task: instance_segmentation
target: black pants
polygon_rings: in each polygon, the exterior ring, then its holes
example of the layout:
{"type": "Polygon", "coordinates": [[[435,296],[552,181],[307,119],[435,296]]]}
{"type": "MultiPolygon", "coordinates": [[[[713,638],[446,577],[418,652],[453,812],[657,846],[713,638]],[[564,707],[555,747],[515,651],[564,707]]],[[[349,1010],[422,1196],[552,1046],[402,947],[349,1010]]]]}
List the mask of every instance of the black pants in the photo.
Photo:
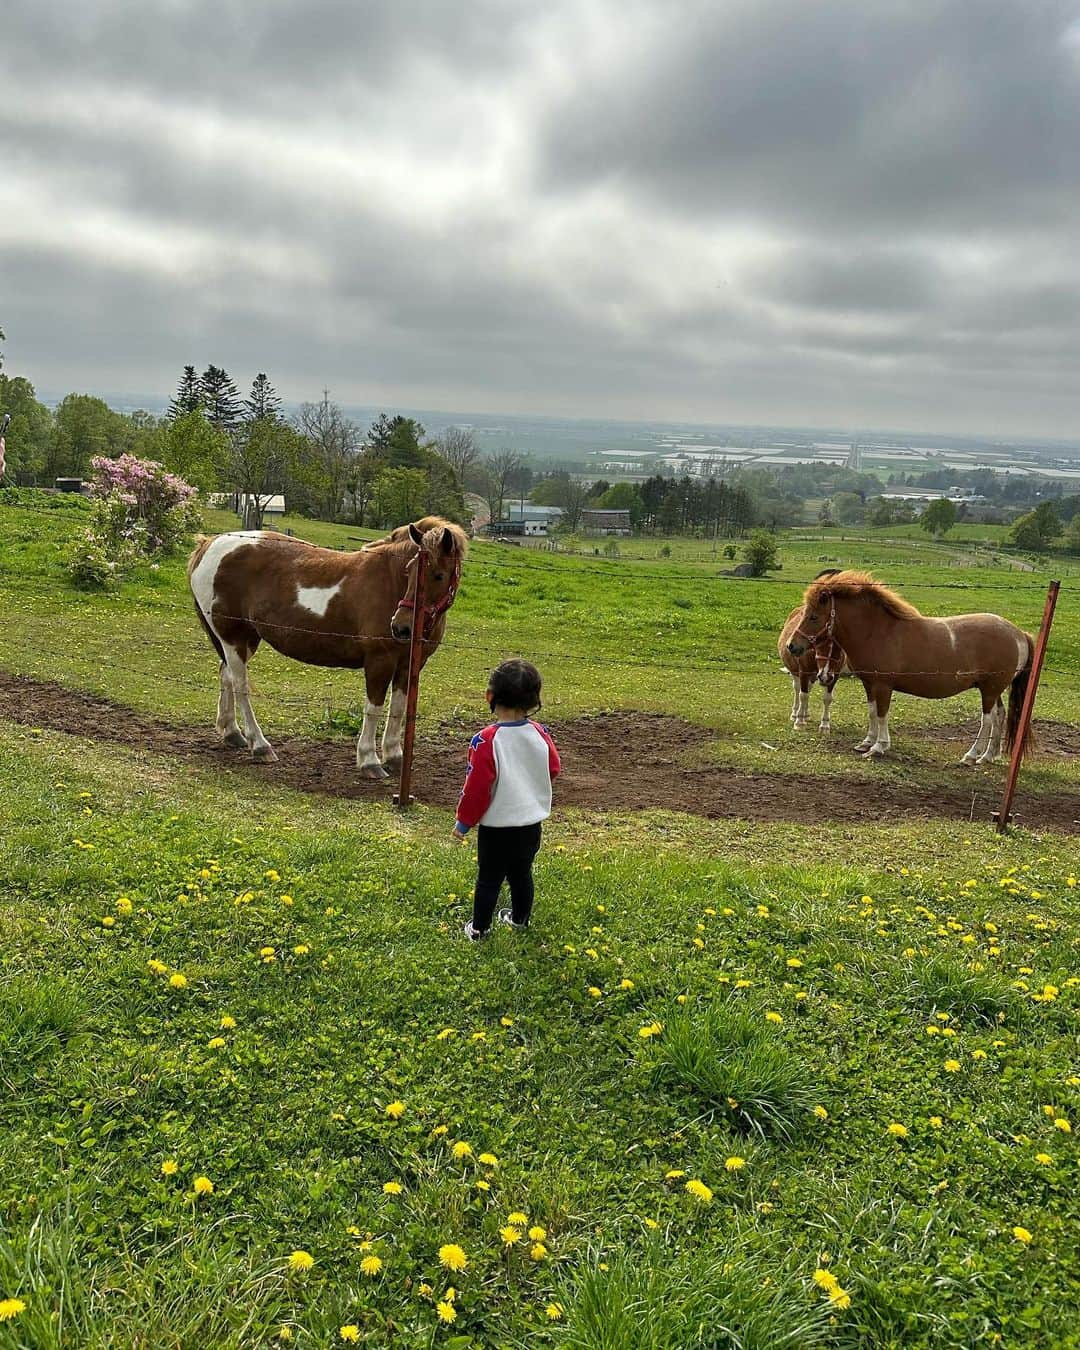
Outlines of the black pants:
{"type": "Polygon", "coordinates": [[[509,883],[513,923],[528,924],[532,909],[534,896],[532,864],[541,844],[541,823],[518,827],[494,827],[479,825],[477,834],[478,854],[478,873],[474,896],[472,924],[476,931],[484,932],[490,927],[504,879],[509,883]]]}

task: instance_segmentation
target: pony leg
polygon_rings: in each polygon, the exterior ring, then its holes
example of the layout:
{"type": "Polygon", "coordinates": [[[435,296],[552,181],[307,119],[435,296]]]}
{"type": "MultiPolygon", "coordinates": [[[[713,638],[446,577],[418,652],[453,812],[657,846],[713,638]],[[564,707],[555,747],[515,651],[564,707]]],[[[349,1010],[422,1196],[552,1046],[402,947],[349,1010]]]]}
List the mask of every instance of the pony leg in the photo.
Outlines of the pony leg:
{"type": "Polygon", "coordinates": [[[858,751],[867,751],[874,745],[877,739],[878,727],[878,717],[875,699],[868,697],[868,731],[863,740],[854,748],[858,751]]]}
{"type": "Polygon", "coordinates": [[[796,712],[794,718],[794,729],[799,730],[806,730],[808,723],[809,693],[809,686],[804,677],[799,677],[797,682],[796,695],[796,712]]]}
{"type": "Polygon", "coordinates": [[[793,689],[793,702],[792,709],[789,720],[793,723],[797,722],[800,709],[801,699],[801,692],[800,681],[796,675],[792,673],[791,677],[793,689]]]}
{"type": "Polygon", "coordinates": [[[823,685],[823,706],[819,731],[828,733],[832,730],[830,714],[834,693],[834,686],[831,682],[823,685]]]}
{"type": "Polygon", "coordinates": [[[406,690],[395,687],[392,691],[389,710],[381,747],[383,764],[392,771],[400,768],[403,756],[402,751],[403,729],[406,700],[406,690]]]}
{"type": "Polygon", "coordinates": [[[220,668],[220,690],[216,728],[226,746],[237,749],[248,749],[248,741],[237,724],[235,712],[235,697],[231,678],[226,661],[222,661],[220,668]]]}
{"type": "Polygon", "coordinates": [[[962,758],[961,763],[969,766],[977,763],[991,741],[993,726],[993,713],[982,712],[980,724],[975,740],[970,748],[962,758]]]}
{"type": "Polygon", "coordinates": [[[356,754],[356,765],[362,776],[374,780],[381,780],[390,777],[379,760],[376,748],[377,730],[383,707],[383,702],[375,703],[366,697],[365,702],[363,724],[357,741],[356,754]]]}
{"type": "Polygon", "coordinates": [[[236,648],[223,643],[233,693],[243,719],[245,736],[251,747],[253,759],[259,762],[274,762],[277,757],[272,747],[264,735],[255,717],[250,701],[247,664],[236,648]]]}
{"type": "Polygon", "coordinates": [[[1006,721],[1006,713],[1003,701],[999,698],[994,707],[992,715],[993,720],[991,732],[986,749],[980,759],[981,763],[991,763],[997,760],[1001,755],[1006,721]]]}
{"type": "Polygon", "coordinates": [[[889,706],[891,701],[891,695],[888,691],[884,696],[879,696],[876,703],[876,732],[874,741],[867,752],[867,757],[875,758],[884,756],[891,746],[891,740],[888,727],[889,706]]]}

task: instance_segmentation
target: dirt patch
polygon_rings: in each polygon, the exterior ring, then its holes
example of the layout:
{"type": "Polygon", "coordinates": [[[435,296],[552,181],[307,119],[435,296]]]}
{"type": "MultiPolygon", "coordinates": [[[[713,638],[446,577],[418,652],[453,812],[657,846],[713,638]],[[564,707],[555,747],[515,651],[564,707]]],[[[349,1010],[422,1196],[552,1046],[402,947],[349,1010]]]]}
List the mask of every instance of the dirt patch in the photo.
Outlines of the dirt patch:
{"type": "MultiPolygon", "coordinates": [[[[607,811],[635,811],[658,807],[714,818],[799,822],[824,819],[859,823],[914,818],[987,819],[1001,796],[998,778],[974,777],[970,786],[928,788],[882,779],[878,782],[844,775],[746,774],[722,765],[687,763],[688,752],[712,740],[714,733],[673,716],[626,711],[569,720],[551,726],[563,754],[564,772],[557,789],[557,805],[607,811]]],[[[185,758],[297,790],[350,799],[387,799],[393,784],[368,782],[356,776],[353,741],[327,741],[296,737],[277,742],[278,763],[256,766],[245,753],[223,749],[210,727],[170,724],[101,698],[56,684],[0,672],[0,716],[10,721],[185,758]]],[[[415,793],[424,803],[451,808],[456,803],[462,780],[466,727],[447,724],[438,735],[419,741],[414,765],[415,793]]],[[[1080,833],[1080,793],[1020,794],[1014,819],[1027,827],[1080,833]]]]}

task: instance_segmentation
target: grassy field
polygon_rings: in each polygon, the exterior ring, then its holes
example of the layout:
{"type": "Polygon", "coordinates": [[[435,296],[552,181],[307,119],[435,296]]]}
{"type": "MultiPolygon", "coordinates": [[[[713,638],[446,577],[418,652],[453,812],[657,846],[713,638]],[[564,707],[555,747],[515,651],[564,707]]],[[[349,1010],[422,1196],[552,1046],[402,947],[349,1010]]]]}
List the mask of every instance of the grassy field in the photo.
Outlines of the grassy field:
{"type": "MultiPolygon", "coordinates": [[[[1080,1313],[1077,1017],[1080,940],[1075,839],[950,824],[823,825],[757,825],[674,814],[557,813],[546,831],[533,931],[469,946],[459,936],[473,879],[470,853],[450,843],[445,812],[305,797],[204,766],[0,722],[0,1346],[455,1346],[675,1347],[1077,1345],[1080,1313]]],[[[655,707],[715,726],[731,763],[940,778],[947,746],[910,736],[895,765],[855,766],[786,731],[790,686],[775,674],[774,634],[824,549],[793,541],[779,578],[756,584],[719,579],[711,561],[589,562],[477,546],[421,702],[429,732],[453,707],[474,718],[486,671],[503,652],[543,650],[549,708],[655,707]]],[[[79,596],[62,581],[67,512],[0,509],[7,621],[0,630],[0,667],[61,680],[211,731],[215,664],[191,617],[179,561],[139,573],[111,596],[79,596]]],[[[873,561],[927,611],[992,607],[1031,627],[1042,610],[1042,578],[983,569],[959,577],[977,591],[938,590],[957,574],[884,539],[873,561]]],[[[266,730],[336,734],[325,713],[356,704],[355,679],[259,655],[259,708],[266,730]]],[[[1051,650],[1045,715],[1077,722],[1080,626],[1066,588],[1051,650]]],[[[1077,781],[1071,761],[1036,766],[1032,786],[1077,781]]],[[[844,737],[861,728],[861,692],[838,697],[844,737]]],[[[901,723],[958,717],[955,706],[910,704],[901,723]]],[[[322,543],[357,532],[296,522],[322,543]]]]}

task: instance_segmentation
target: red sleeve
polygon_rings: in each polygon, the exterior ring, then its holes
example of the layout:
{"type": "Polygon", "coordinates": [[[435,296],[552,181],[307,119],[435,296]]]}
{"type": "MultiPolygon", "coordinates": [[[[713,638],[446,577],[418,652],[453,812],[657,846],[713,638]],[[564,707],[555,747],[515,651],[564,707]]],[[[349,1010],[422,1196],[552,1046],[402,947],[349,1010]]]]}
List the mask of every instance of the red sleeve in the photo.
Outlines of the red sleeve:
{"type": "Polygon", "coordinates": [[[457,821],[463,832],[478,823],[489,807],[496,779],[496,765],[493,747],[495,728],[489,727],[475,735],[470,743],[465,782],[461,792],[457,814],[457,821]]]}
{"type": "Polygon", "coordinates": [[[561,762],[558,750],[548,730],[537,722],[534,725],[546,743],[548,748],[549,772],[551,779],[557,778],[561,770],[561,762]]]}

